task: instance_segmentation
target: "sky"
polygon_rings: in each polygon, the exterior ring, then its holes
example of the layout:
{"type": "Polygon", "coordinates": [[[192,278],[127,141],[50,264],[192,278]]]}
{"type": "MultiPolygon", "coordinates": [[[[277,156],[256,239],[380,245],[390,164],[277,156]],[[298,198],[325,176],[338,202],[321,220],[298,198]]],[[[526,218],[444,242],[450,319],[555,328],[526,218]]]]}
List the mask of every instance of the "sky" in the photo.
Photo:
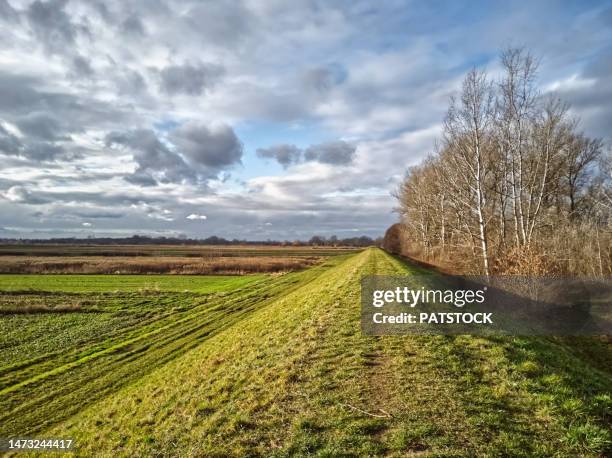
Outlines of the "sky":
{"type": "Polygon", "coordinates": [[[432,152],[450,99],[471,67],[482,66],[493,80],[499,76],[498,54],[507,46],[526,47],[540,60],[538,80],[544,94],[551,91],[570,103],[584,133],[609,141],[612,122],[612,1],[507,1],[503,2],[255,0],[174,1],[167,0],[79,1],[60,0],[34,1],[0,0],[0,238],[29,238],[148,235],[202,238],[213,235],[250,240],[293,240],[334,234],[341,238],[360,235],[379,236],[397,219],[392,194],[407,170],[432,152]]]}

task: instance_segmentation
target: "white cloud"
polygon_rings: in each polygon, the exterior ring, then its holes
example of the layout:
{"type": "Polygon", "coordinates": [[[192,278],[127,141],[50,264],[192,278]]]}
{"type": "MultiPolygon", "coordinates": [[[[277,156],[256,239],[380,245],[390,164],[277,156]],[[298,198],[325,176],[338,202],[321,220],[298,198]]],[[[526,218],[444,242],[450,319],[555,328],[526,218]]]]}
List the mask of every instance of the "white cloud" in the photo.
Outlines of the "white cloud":
{"type": "Polygon", "coordinates": [[[561,80],[556,80],[549,84],[545,87],[545,91],[568,91],[585,89],[593,87],[597,83],[597,79],[593,78],[584,78],[578,74],[574,74],[569,77],[561,80]]]}
{"type": "Polygon", "coordinates": [[[195,220],[206,220],[208,216],[199,214],[193,213],[186,216],[186,219],[194,221],[195,220]]]}
{"type": "Polygon", "coordinates": [[[57,2],[55,10],[31,11],[29,2],[10,1],[12,13],[0,18],[0,150],[0,227],[38,228],[43,223],[47,234],[71,232],[82,219],[92,220],[100,234],[142,232],[245,237],[244,227],[254,228],[249,236],[288,238],[354,230],[378,236],[393,219],[391,194],[407,168],[421,160],[433,147],[450,96],[471,64],[486,65],[495,74],[495,54],[520,32],[521,42],[543,58],[541,69],[545,90],[555,90],[572,102],[588,134],[609,135],[612,90],[609,47],[612,28],[605,5],[587,5],[570,10],[534,1],[511,14],[493,2],[481,11],[482,20],[469,24],[464,9],[450,4],[440,11],[425,3],[406,6],[404,2],[351,2],[219,0],[203,7],[198,1],[130,2],[108,0],[101,8],[99,2],[57,2]],[[340,162],[312,147],[341,139],[357,147],[340,162]],[[110,132],[123,133],[121,149],[105,142],[110,132]],[[305,163],[299,154],[309,148],[315,161],[305,163]],[[297,145],[289,151],[271,150],[276,145],[297,145]],[[125,131],[141,133],[137,138],[125,138],[125,131]],[[243,125],[261,126],[245,134],[243,125]],[[208,219],[205,225],[189,223],[208,219]]]}

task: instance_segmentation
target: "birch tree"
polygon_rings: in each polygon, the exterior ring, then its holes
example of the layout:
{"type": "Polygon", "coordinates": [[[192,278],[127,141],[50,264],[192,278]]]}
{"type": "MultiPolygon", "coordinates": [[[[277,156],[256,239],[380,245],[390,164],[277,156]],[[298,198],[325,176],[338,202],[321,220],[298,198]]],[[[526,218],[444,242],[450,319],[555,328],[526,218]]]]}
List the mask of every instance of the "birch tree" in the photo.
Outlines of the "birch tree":
{"type": "Polygon", "coordinates": [[[499,115],[498,126],[501,132],[499,136],[503,150],[503,155],[506,159],[508,164],[509,195],[514,223],[515,238],[517,245],[527,244],[526,222],[523,195],[525,178],[524,174],[525,170],[524,165],[529,126],[534,117],[534,113],[538,94],[535,84],[535,79],[537,71],[537,63],[531,54],[520,48],[511,48],[502,52],[500,60],[505,73],[499,85],[499,94],[497,104],[499,115]]]}
{"type": "Polygon", "coordinates": [[[448,161],[452,169],[446,172],[446,183],[457,193],[451,195],[451,199],[456,200],[458,205],[464,206],[467,215],[472,215],[475,220],[480,247],[484,274],[489,276],[487,220],[486,207],[488,195],[485,183],[490,172],[489,162],[485,151],[491,138],[490,132],[494,122],[494,100],[492,86],[483,70],[471,69],[464,81],[459,99],[453,98],[444,123],[444,135],[448,153],[448,161]]]}

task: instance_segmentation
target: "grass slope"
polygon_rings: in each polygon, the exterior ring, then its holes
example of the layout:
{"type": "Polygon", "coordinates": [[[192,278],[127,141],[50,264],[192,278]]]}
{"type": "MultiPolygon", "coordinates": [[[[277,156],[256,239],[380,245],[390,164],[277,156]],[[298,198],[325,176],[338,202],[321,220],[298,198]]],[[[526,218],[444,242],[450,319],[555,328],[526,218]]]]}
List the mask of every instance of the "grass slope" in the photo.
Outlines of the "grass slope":
{"type": "Polygon", "coordinates": [[[359,280],[363,274],[410,274],[411,268],[382,252],[372,248],[354,256],[305,285],[286,294],[145,377],[46,432],[50,435],[75,437],[82,455],[111,456],[260,456],[404,456],[409,453],[430,456],[602,456],[610,452],[611,382],[609,348],[597,340],[564,340],[540,338],[484,338],[464,336],[364,337],[359,332],[359,280]]]}

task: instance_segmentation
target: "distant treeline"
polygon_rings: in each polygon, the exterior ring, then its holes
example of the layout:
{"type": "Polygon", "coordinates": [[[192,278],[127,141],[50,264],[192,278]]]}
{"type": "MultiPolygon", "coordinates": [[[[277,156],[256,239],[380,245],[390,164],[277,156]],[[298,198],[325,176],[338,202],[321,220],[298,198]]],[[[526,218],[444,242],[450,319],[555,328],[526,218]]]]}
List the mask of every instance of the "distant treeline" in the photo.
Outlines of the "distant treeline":
{"type": "Polygon", "coordinates": [[[141,235],[134,235],[129,237],[114,238],[110,237],[99,237],[77,238],[72,237],[44,239],[0,239],[0,244],[23,245],[254,245],[277,246],[338,246],[361,247],[380,245],[382,239],[374,239],[367,236],[363,236],[341,239],[336,236],[332,236],[328,238],[321,236],[314,236],[307,241],[296,240],[292,241],[276,241],[272,240],[258,241],[251,241],[235,239],[230,240],[217,236],[213,236],[203,239],[194,239],[175,237],[153,237],[141,235]]]}

